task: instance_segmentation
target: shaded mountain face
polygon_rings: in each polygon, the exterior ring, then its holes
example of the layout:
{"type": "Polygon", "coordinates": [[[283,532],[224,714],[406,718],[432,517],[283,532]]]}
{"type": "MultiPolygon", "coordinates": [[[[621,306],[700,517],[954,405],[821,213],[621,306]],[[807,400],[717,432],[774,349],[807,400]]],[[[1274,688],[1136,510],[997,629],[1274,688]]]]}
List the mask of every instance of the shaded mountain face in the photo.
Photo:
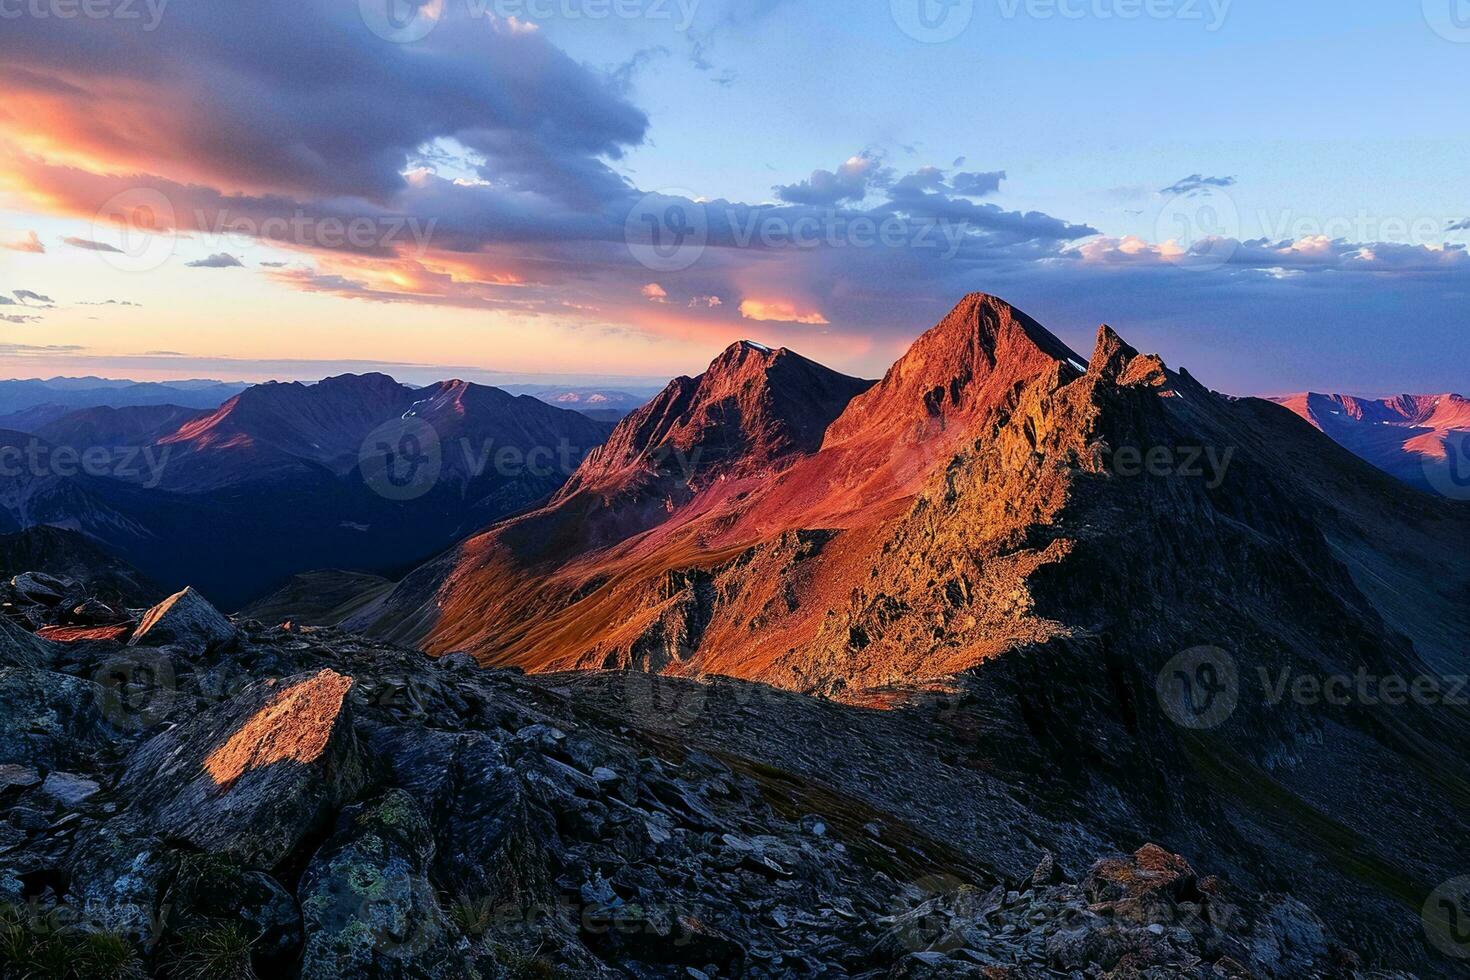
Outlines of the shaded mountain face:
{"type": "Polygon", "coordinates": [[[86,582],[89,595],[120,609],[151,606],[164,596],[161,589],[135,568],[100,548],[92,539],[79,533],[50,526],[36,526],[22,531],[0,535],[0,579],[7,580],[27,572],[39,572],[55,577],[86,582]]]}
{"type": "Polygon", "coordinates": [[[66,446],[80,451],[91,447],[114,448],[129,446],[153,445],[185,425],[208,414],[202,410],[173,405],[151,405],[124,407],[103,406],[74,410],[29,430],[53,446],[66,446]]]}
{"type": "Polygon", "coordinates": [[[550,497],[611,427],[531,398],[453,380],[416,390],[383,375],[336,377],[313,385],[269,384],[249,388],[209,413],[171,406],[83,409],[49,421],[37,433],[0,435],[0,450],[16,463],[0,473],[0,528],[17,529],[46,523],[87,533],[168,587],[193,584],[216,602],[231,609],[281,586],[290,576],[310,569],[336,567],[396,575],[485,525],[550,497]]]}
{"type": "Polygon", "coordinates": [[[1461,499],[1470,499],[1470,400],[1458,394],[1406,395],[1377,400],[1337,394],[1304,393],[1275,399],[1350,451],[1412,486],[1461,499]]]}
{"type": "Polygon", "coordinates": [[[298,383],[271,383],[253,386],[225,403],[216,411],[183,425],[158,441],[172,449],[164,486],[182,492],[200,492],[222,486],[272,478],[283,473],[325,470],[338,476],[354,468],[366,436],[382,423],[401,416],[416,400],[413,389],[381,374],[339,376],[309,385],[298,383]]]}
{"type": "Polygon", "coordinates": [[[1058,806],[1085,808],[1112,827],[1199,843],[1258,883],[1297,881],[1374,937],[1375,952],[1402,963],[1425,956],[1417,905],[1457,869],[1470,771],[1448,748],[1470,734],[1464,706],[1328,701],[1291,692],[1298,677],[1449,678],[1467,671],[1463,637],[1470,634],[1470,510],[1456,501],[1410,493],[1275,403],[1217,395],[1102,327],[1087,359],[1002,300],[975,294],[919,340],[879,383],[773,457],[768,439],[721,438],[712,469],[665,475],[614,462],[657,445],[689,446],[722,429],[691,382],[678,382],[621,428],[548,507],[491,528],[410,575],[383,603],[354,621],[388,636],[531,671],[618,667],[690,676],[727,675],[860,704],[922,703],[940,688],[962,764],[1007,768],[1018,783],[1055,777],[1058,806]],[[1427,844],[1416,829],[1428,821],[1442,836],[1427,844]]]}

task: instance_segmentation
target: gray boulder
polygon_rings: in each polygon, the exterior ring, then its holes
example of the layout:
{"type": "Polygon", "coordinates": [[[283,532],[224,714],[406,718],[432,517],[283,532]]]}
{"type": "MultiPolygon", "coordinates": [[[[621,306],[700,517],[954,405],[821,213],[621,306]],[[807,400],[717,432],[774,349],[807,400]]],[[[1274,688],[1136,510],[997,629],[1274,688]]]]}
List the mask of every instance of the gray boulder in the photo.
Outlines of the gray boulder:
{"type": "Polygon", "coordinates": [[[32,602],[52,606],[59,604],[68,591],[76,587],[76,583],[39,572],[24,572],[13,577],[10,584],[21,597],[32,602]]]}
{"type": "Polygon", "coordinates": [[[274,868],[362,786],[363,778],[347,698],[353,679],[326,669],[277,681],[264,681],[147,742],[129,758],[118,794],[131,802],[126,814],[132,830],[184,841],[204,851],[229,856],[248,866],[274,868]]]}
{"type": "Polygon", "coordinates": [[[43,667],[52,664],[55,658],[56,646],[50,642],[40,638],[3,618],[0,618],[0,667],[43,667]]]}
{"type": "Polygon", "coordinates": [[[299,891],[307,940],[300,973],[303,980],[323,980],[345,976],[378,977],[463,978],[476,976],[468,943],[448,920],[427,875],[435,848],[429,824],[409,794],[391,789],[373,802],[350,807],[342,813],[336,834],[326,842],[307,867],[299,891]]]}
{"type": "Polygon", "coordinates": [[[236,636],[235,628],[227,618],[192,588],[185,588],[147,611],[129,641],[129,645],[163,646],[170,643],[192,648],[207,649],[225,645],[236,636]]]}
{"type": "Polygon", "coordinates": [[[42,794],[64,807],[77,807],[99,793],[100,787],[96,781],[74,773],[60,772],[52,772],[46,777],[41,789],[42,794]]]}
{"type": "Polygon", "coordinates": [[[74,607],[71,612],[72,617],[81,623],[98,624],[115,624],[127,618],[96,598],[89,598],[74,607]]]}
{"type": "Polygon", "coordinates": [[[103,693],[97,684],[71,676],[38,669],[17,667],[0,669],[0,764],[35,766],[47,771],[76,765],[85,761],[106,743],[109,730],[99,710],[103,693]]]}

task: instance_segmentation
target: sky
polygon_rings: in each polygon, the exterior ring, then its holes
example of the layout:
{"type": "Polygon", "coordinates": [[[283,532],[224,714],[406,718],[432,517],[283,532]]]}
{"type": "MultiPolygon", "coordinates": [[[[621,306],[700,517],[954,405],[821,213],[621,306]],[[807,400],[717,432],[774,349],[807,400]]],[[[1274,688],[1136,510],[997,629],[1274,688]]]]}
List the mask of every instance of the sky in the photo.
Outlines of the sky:
{"type": "Polygon", "coordinates": [[[697,371],[737,338],[791,348],[846,372],[874,378],[968,291],[992,292],[1020,306],[1086,355],[1099,322],[1225,392],[1439,392],[1470,389],[1470,136],[1463,99],[1470,72],[1470,2],[1413,0],[1395,4],[1250,0],[333,0],[0,0],[0,377],[92,374],[136,378],[304,379],[377,368],[416,383],[444,377],[647,382],[697,371]]]}

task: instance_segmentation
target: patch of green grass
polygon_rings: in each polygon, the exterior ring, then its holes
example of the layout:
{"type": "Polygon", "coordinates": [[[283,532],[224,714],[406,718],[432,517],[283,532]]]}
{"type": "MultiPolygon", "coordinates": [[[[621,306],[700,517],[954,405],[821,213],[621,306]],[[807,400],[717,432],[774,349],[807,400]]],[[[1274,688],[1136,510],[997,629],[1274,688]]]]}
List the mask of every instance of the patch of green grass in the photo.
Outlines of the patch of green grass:
{"type": "Polygon", "coordinates": [[[477,941],[489,932],[495,921],[495,910],[492,902],[488,900],[477,900],[461,897],[449,905],[448,912],[449,917],[464,935],[472,941],[477,941]]]}
{"type": "Polygon", "coordinates": [[[225,924],[182,932],[170,946],[166,967],[167,976],[173,980],[256,980],[251,958],[253,942],[237,924],[225,924]]]}
{"type": "Polygon", "coordinates": [[[62,926],[51,918],[35,914],[31,909],[13,905],[0,906],[0,975],[10,980],[142,980],[146,975],[142,962],[130,944],[119,935],[62,926]]]}
{"type": "Polygon", "coordinates": [[[490,953],[495,962],[505,969],[508,980],[548,980],[559,975],[553,962],[534,953],[527,954],[508,946],[493,943],[490,953]]]}
{"type": "Polygon", "coordinates": [[[1181,742],[1186,756],[1204,778],[1245,805],[1270,827],[1307,836],[1335,870],[1391,897],[1416,913],[1433,886],[1415,879],[1395,864],[1379,856],[1373,843],[1354,830],[1319,810],[1241,756],[1190,732],[1181,742]]]}

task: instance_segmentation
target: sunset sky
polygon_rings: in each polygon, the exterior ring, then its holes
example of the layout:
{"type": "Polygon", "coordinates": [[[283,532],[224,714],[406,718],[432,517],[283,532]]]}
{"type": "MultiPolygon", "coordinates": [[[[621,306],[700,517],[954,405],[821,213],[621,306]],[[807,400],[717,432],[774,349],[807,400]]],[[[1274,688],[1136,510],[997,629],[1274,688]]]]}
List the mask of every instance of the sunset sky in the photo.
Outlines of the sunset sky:
{"type": "Polygon", "coordinates": [[[1016,303],[1085,352],[1099,321],[1226,391],[1437,392],[1470,388],[1470,130],[1464,125],[1470,27],[1453,0],[1385,4],[1252,0],[442,0],[411,7],[402,0],[95,0],[84,14],[69,0],[0,1],[0,376],[295,378],[377,368],[414,382],[444,377],[654,380],[699,370],[725,344],[743,337],[792,348],[847,372],[874,377],[967,291],[989,291],[1016,303]]]}

